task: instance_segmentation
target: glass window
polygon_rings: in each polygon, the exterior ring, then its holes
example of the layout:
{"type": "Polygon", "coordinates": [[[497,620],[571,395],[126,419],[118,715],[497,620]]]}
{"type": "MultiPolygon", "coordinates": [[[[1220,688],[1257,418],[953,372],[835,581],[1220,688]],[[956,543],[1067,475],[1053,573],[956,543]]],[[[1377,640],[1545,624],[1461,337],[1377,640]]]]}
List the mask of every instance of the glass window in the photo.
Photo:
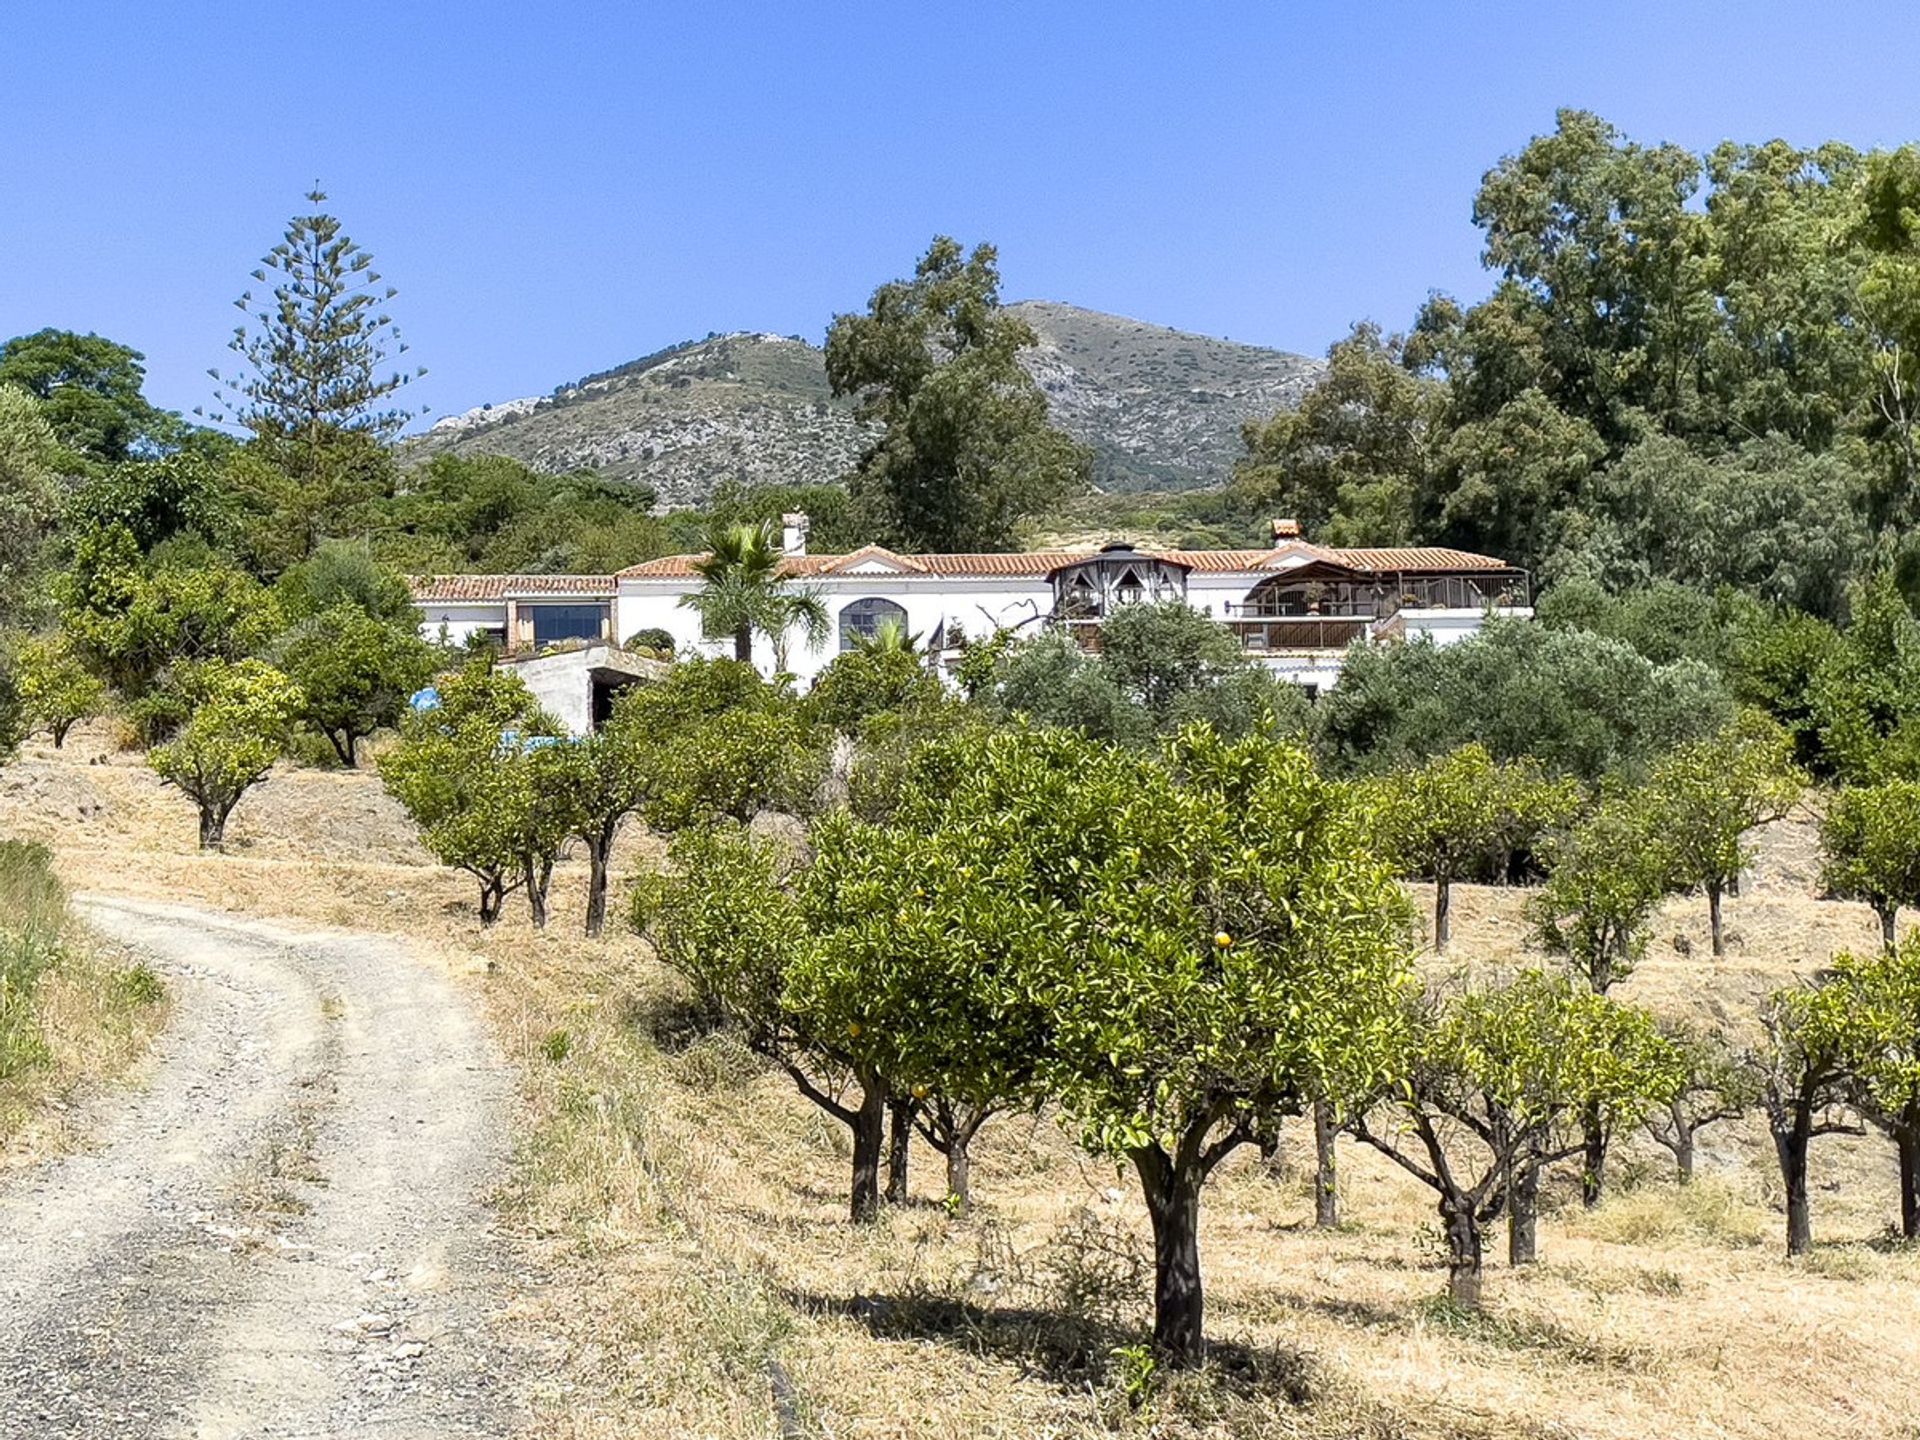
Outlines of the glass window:
{"type": "Polygon", "coordinates": [[[891,622],[906,633],[907,613],[904,607],[892,601],[877,597],[866,597],[849,602],[841,609],[839,619],[839,647],[842,652],[855,648],[862,640],[873,640],[883,625],[891,622]]]}
{"type": "Polygon", "coordinates": [[[591,604],[553,604],[547,605],[522,606],[532,612],[535,644],[544,645],[566,640],[596,640],[602,637],[606,606],[591,604]]]}

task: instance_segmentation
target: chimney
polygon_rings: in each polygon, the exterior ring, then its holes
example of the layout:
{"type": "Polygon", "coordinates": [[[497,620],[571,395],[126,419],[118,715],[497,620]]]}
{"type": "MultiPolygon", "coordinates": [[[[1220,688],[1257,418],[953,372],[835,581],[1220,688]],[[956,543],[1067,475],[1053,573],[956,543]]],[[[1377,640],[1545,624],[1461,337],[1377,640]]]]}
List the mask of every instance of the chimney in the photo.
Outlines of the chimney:
{"type": "Polygon", "coordinates": [[[1289,542],[1301,539],[1301,528],[1298,520],[1291,518],[1280,518],[1272,520],[1271,525],[1274,544],[1276,548],[1289,542]]]}
{"type": "Polygon", "coordinates": [[[809,518],[805,512],[791,512],[782,515],[782,552],[789,556],[804,556],[807,552],[807,541],[810,525],[809,518]]]}

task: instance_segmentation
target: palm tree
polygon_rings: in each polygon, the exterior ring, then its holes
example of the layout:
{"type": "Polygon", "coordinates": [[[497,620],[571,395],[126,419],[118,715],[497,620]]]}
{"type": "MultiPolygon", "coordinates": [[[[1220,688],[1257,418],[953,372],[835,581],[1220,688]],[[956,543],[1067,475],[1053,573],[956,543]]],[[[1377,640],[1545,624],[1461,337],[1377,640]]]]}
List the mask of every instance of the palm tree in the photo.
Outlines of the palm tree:
{"type": "Polygon", "coordinates": [[[704,636],[711,639],[732,635],[736,660],[750,662],[754,634],[764,634],[773,642],[777,669],[785,669],[791,628],[800,626],[810,649],[818,649],[831,629],[827,609],[816,591],[788,586],[780,575],[784,554],[770,524],[735,524],[718,529],[710,538],[708,553],[692,563],[703,582],[702,589],[682,597],[680,603],[698,611],[704,636]]]}

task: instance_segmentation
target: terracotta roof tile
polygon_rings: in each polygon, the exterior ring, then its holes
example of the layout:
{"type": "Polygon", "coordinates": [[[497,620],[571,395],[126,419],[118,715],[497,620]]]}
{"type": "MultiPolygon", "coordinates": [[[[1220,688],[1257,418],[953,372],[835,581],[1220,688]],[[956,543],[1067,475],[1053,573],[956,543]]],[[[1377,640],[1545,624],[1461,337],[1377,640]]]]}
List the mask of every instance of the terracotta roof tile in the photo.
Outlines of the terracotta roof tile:
{"type": "Polygon", "coordinates": [[[616,581],[614,576],[452,574],[409,577],[408,582],[416,601],[496,601],[511,598],[593,598],[612,597],[616,592],[616,581]]]}
{"type": "MultiPolygon", "coordinates": [[[[1502,570],[1510,568],[1506,562],[1490,556],[1439,547],[1331,548],[1294,541],[1276,549],[1168,551],[1145,551],[1141,554],[1181,564],[1198,573],[1247,573],[1271,569],[1276,558],[1296,556],[1367,571],[1419,571],[1502,570]]],[[[1100,552],[1092,550],[1004,553],[898,554],[874,545],[848,555],[811,555],[785,558],[780,568],[783,578],[802,579],[840,573],[868,560],[895,563],[906,572],[945,576],[993,578],[1043,577],[1062,566],[1088,560],[1100,552]]],[[[620,579],[691,579],[698,555],[677,555],[650,560],[618,572],[620,579]]]]}

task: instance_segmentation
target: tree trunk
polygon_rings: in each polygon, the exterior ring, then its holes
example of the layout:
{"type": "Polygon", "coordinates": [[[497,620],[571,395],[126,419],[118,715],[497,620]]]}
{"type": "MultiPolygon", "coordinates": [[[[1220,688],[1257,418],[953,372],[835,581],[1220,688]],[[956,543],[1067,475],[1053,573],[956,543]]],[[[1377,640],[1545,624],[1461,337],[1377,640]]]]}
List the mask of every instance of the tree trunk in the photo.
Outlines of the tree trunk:
{"type": "Polygon", "coordinates": [[[1811,1126],[1804,1114],[1796,1114],[1786,1126],[1774,1125],[1773,1136],[1785,1191],[1787,1219],[1787,1254],[1796,1256],[1806,1254],[1811,1246],[1810,1210],[1807,1183],[1807,1161],[1811,1126]]]}
{"type": "Polygon", "coordinates": [[[1678,1182],[1682,1187],[1693,1183],[1695,1168],[1695,1151],[1694,1128],[1686,1113],[1684,1100],[1677,1098],[1670,1103],[1670,1113],[1672,1124],[1672,1149],[1675,1156],[1678,1182]]]}
{"type": "Polygon", "coordinates": [[[604,931],[606,919],[609,861],[613,835],[603,832],[588,840],[589,884],[585,925],[585,934],[590,937],[599,937],[604,931]]]}
{"type": "Polygon", "coordinates": [[[1537,1147],[1530,1143],[1522,1146],[1512,1160],[1508,1190],[1508,1263],[1514,1266],[1530,1265],[1537,1262],[1537,1232],[1538,1196],[1540,1172],[1537,1147]]]}
{"type": "Polygon", "coordinates": [[[1589,1105],[1583,1115],[1583,1149],[1582,1200],[1585,1208],[1592,1209],[1598,1206],[1603,1193],[1608,1140],[1603,1120],[1596,1105],[1589,1105]]]}
{"type": "Polygon", "coordinates": [[[948,1203],[954,1214],[966,1214],[970,1209],[970,1133],[962,1131],[954,1133],[946,1153],[946,1179],[948,1203]]]}
{"type": "Polygon", "coordinates": [[[1448,947],[1451,936],[1451,896],[1449,879],[1443,871],[1435,877],[1435,893],[1434,936],[1436,952],[1444,952],[1448,947]]]}
{"type": "Polygon", "coordinates": [[[75,722],[71,720],[61,720],[54,723],[51,728],[51,732],[54,748],[59,749],[63,748],[65,739],[71,727],[75,722]]]}
{"type": "Polygon", "coordinates": [[[1482,1303],[1482,1243],[1479,1225],[1471,1202],[1463,1197],[1448,1197],[1441,1201],[1440,1210],[1449,1245],[1449,1293],[1454,1302],[1463,1308],[1477,1310],[1482,1303]]]}
{"type": "Polygon", "coordinates": [[[1714,957],[1721,958],[1725,953],[1722,907],[1722,887],[1718,880],[1708,882],[1706,887],[1709,904],[1711,941],[1711,951],[1714,957]]]}
{"type": "Polygon", "coordinates": [[[885,1088],[874,1075],[863,1076],[861,1101],[853,1123],[853,1149],[850,1206],[851,1220],[856,1223],[870,1223],[877,1220],[880,1207],[880,1171],[887,1108],[885,1088]]]}
{"type": "Polygon", "coordinates": [[[527,861],[523,868],[525,888],[529,902],[533,924],[539,929],[544,930],[548,922],[548,885],[550,874],[543,876],[539,874],[536,865],[531,861],[527,861]]]}
{"type": "Polygon", "coordinates": [[[909,1163],[915,1102],[910,1097],[895,1097],[888,1100],[889,1136],[885,1198],[889,1204],[904,1204],[909,1197],[909,1163]]]}
{"type": "Polygon", "coordinates": [[[1894,1135],[1899,1157],[1901,1232],[1906,1240],[1920,1239],[1920,1102],[1911,1102],[1904,1110],[1894,1135]]]}
{"type": "Polygon", "coordinates": [[[1889,904],[1874,906],[1881,925],[1884,948],[1890,951],[1896,948],[1897,942],[1896,932],[1898,909],[1897,905],[1889,904]]]}
{"type": "Polygon", "coordinates": [[[337,733],[332,730],[324,730],[325,735],[345,768],[357,768],[355,755],[356,749],[356,738],[350,731],[337,733]]]}
{"type": "Polygon", "coordinates": [[[734,659],[744,663],[752,663],[752,628],[743,626],[734,632],[734,659]]]}
{"type": "Polygon", "coordinates": [[[1195,1368],[1204,1358],[1204,1300],[1198,1248],[1198,1219],[1201,1178],[1197,1167],[1183,1173],[1158,1147],[1134,1152],[1153,1231],[1155,1261],[1154,1346],[1168,1366],[1178,1369],[1195,1368]]]}
{"type": "Polygon", "coordinates": [[[1336,1228],[1339,1222],[1338,1208],[1337,1129],[1331,1104],[1324,1100],[1316,1100],[1313,1109],[1313,1123],[1316,1153],[1315,1192],[1315,1228],[1336,1228]]]}
{"type": "Polygon", "coordinates": [[[490,927],[498,920],[504,901],[504,884],[499,878],[482,881],[479,909],[479,918],[483,927],[490,927]]]}
{"type": "Polygon", "coordinates": [[[224,831],[228,813],[208,804],[201,804],[199,811],[199,849],[204,850],[221,850],[224,844],[224,831]]]}

